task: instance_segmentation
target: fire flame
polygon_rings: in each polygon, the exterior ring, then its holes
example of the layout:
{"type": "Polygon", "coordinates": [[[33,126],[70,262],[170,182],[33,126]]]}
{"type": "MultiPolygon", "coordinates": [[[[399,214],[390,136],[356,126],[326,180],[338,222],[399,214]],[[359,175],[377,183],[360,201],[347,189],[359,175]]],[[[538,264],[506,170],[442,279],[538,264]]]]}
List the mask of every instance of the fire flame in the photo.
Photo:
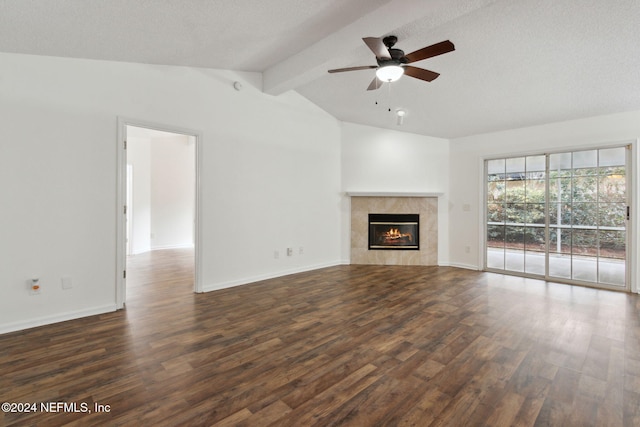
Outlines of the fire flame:
{"type": "Polygon", "coordinates": [[[392,228],[384,234],[385,239],[396,240],[396,239],[407,238],[411,241],[412,241],[412,236],[409,232],[404,234],[399,231],[400,230],[396,228],[392,228]]]}

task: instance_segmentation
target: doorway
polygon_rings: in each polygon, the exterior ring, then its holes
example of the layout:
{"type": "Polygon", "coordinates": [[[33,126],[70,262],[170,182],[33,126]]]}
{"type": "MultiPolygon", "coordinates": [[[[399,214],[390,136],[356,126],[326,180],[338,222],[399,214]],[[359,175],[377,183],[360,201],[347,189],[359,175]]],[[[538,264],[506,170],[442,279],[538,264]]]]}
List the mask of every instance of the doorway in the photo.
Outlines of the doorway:
{"type": "MultiPolygon", "coordinates": [[[[181,258],[188,257],[193,261],[193,292],[200,292],[199,257],[199,159],[200,135],[194,131],[122,119],[119,122],[119,170],[118,203],[122,208],[118,216],[117,268],[123,272],[118,280],[116,296],[118,308],[124,308],[127,294],[127,277],[132,278],[131,273],[127,274],[129,264],[139,270],[144,259],[157,259],[159,254],[181,254],[181,258]],[[135,263],[130,262],[135,258],[135,263]]],[[[165,259],[177,258],[169,256],[165,259]]]]}

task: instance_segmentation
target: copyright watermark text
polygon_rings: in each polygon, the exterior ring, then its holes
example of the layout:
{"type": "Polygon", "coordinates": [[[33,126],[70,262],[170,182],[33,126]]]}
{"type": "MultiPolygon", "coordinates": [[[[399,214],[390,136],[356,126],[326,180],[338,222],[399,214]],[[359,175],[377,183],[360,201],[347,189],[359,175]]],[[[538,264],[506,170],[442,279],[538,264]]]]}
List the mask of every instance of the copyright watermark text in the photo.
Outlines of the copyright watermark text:
{"type": "Polygon", "coordinates": [[[97,402],[88,403],[86,402],[41,402],[37,403],[21,402],[5,402],[0,405],[3,413],[33,413],[37,412],[50,413],[78,413],[111,412],[111,406],[107,404],[101,404],[97,402]]]}

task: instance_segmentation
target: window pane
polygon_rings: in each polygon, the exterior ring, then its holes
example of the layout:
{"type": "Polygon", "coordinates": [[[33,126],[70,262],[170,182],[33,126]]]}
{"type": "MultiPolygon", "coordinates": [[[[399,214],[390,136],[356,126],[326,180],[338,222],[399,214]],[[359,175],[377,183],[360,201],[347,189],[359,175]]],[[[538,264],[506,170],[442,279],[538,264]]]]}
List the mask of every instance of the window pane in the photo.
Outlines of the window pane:
{"type": "Polygon", "coordinates": [[[526,224],[536,224],[545,225],[545,211],[544,213],[545,205],[543,204],[526,204],[526,215],[525,219],[526,224]]]}
{"type": "Polygon", "coordinates": [[[510,271],[519,272],[524,272],[524,252],[516,250],[507,250],[505,257],[505,269],[510,271]]]}
{"type": "Polygon", "coordinates": [[[546,178],[546,172],[534,171],[532,172],[527,172],[525,175],[525,179],[532,180],[540,180],[544,182],[546,178]]]}
{"type": "Polygon", "coordinates": [[[487,225],[487,267],[490,268],[504,270],[504,258],[505,254],[504,245],[504,226],[487,225]]]}
{"type": "Polygon", "coordinates": [[[493,225],[487,225],[487,247],[502,248],[504,247],[505,230],[505,226],[493,225]]]}
{"type": "Polygon", "coordinates": [[[599,275],[598,279],[600,283],[603,283],[618,286],[625,286],[626,280],[626,269],[624,260],[618,259],[600,258],[598,266],[599,271],[599,275]]]}
{"type": "Polygon", "coordinates": [[[506,206],[505,219],[507,223],[523,224],[525,223],[526,211],[524,204],[519,204],[508,203],[506,206]]]}
{"type": "Polygon", "coordinates": [[[505,252],[504,248],[487,247],[487,268],[495,269],[504,270],[505,265],[504,264],[505,252]]]}
{"type": "Polygon", "coordinates": [[[592,168],[596,168],[598,159],[597,154],[597,150],[590,150],[588,151],[581,151],[573,152],[573,163],[572,165],[573,169],[592,168]]]}
{"type": "Polygon", "coordinates": [[[544,252],[545,250],[545,229],[542,227],[525,227],[525,234],[524,238],[525,244],[525,248],[527,251],[544,252]]]}
{"type": "Polygon", "coordinates": [[[488,182],[503,181],[505,178],[505,174],[491,174],[487,176],[487,180],[488,182]]]}
{"type": "Polygon", "coordinates": [[[598,221],[600,227],[626,227],[626,203],[600,203],[598,211],[599,217],[598,221]]]}
{"type": "Polygon", "coordinates": [[[588,201],[591,202],[595,202],[597,199],[597,193],[598,181],[597,177],[593,176],[582,176],[580,177],[574,177],[573,182],[573,189],[572,193],[573,201],[584,202],[588,201]]]}
{"type": "Polygon", "coordinates": [[[571,222],[573,226],[596,226],[598,218],[597,203],[573,203],[571,211],[572,217],[571,222]]]}
{"type": "Polygon", "coordinates": [[[528,249],[525,253],[525,273],[537,275],[545,275],[545,256],[543,252],[528,251],[528,249]]]}
{"type": "Polygon", "coordinates": [[[514,226],[505,226],[505,240],[507,248],[516,249],[522,251],[524,246],[524,227],[514,226]]]}
{"type": "Polygon", "coordinates": [[[572,182],[571,178],[558,178],[556,179],[550,180],[549,187],[549,200],[552,202],[558,200],[558,196],[562,201],[571,201],[572,182]]]}
{"type": "Polygon", "coordinates": [[[525,201],[525,181],[521,180],[515,181],[506,181],[506,202],[519,202],[521,203],[525,201]]]}
{"type": "Polygon", "coordinates": [[[545,197],[546,185],[544,179],[529,179],[525,181],[525,198],[526,202],[531,203],[545,203],[545,197]]]}
{"type": "Polygon", "coordinates": [[[541,155],[539,156],[530,156],[526,157],[526,168],[527,172],[542,171],[542,172],[546,171],[546,156],[541,155]]]}
{"type": "Polygon", "coordinates": [[[549,205],[549,225],[564,225],[568,226],[571,225],[571,216],[572,212],[571,205],[566,203],[554,203],[549,205]]]}
{"type": "Polygon", "coordinates": [[[504,213],[505,213],[504,205],[500,204],[487,204],[487,222],[491,223],[498,222],[502,223],[505,221],[505,217],[504,213]]]}
{"type": "Polygon", "coordinates": [[[544,253],[545,249],[544,227],[525,227],[524,234],[525,253],[524,266],[526,273],[544,275],[545,261],[545,257],[544,253]]]}
{"type": "Polygon", "coordinates": [[[498,159],[496,160],[491,160],[487,161],[487,170],[489,175],[494,174],[504,174],[505,172],[505,159],[498,159]]]}
{"type": "MultiPolygon", "coordinates": [[[[617,174],[616,172],[599,177],[599,202],[626,202],[626,178],[624,174],[617,174]]],[[[611,172],[608,169],[607,172],[611,172]]]]}
{"type": "Polygon", "coordinates": [[[487,187],[487,200],[489,203],[502,202],[505,200],[506,191],[505,186],[505,181],[497,181],[495,182],[488,182],[487,187]]]}
{"type": "Polygon", "coordinates": [[[572,278],[571,277],[571,258],[569,255],[551,254],[549,256],[549,275],[553,277],[568,279],[572,278]]]}
{"type": "Polygon", "coordinates": [[[617,147],[619,148],[603,149],[599,150],[599,167],[610,166],[624,166],[626,162],[625,159],[626,155],[626,151],[625,147],[617,147]]]}
{"type": "Polygon", "coordinates": [[[572,158],[571,153],[558,153],[550,155],[550,165],[549,169],[555,171],[560,170],[564,170],[569,171],[572,167],[572,158]]]}
{"type": "Polygon", "coordinates": [[[549,234],[550,243],[549,248],[550,253],[552,252],[560,254],[571,254],[571,229],[559,228],[550,227],[549,234]],[[558,244],[558,239],[560,240],[560,244],[558,244]]]}
{"type": "Polygon", "coordinates": [[[594,257],[574,256],[572,258],[572,279],[577,280],[591,282],[597,282],[597,277],[598,259],[594,257]]]}
{"type": "Polygon", "coordinates": [[[525,171],[525,159],[524,157],[520,157],[518,158],[514,158],[506,159],[506,172],[509,173],[520,172],[524,173],[525,171]]]}
{"type": "Polygon", "coordinates": [[[602,257],[621,259],[626,259],[626,232],[623,230],[618,231],[614,230],[601,230],[599,233],[599,255],[602,257]]]}
{"type": "Polygon", "coordinates": [[[620,177],[624,177],[626,173],[626,170],[624,166],[609,166],[605,167],[600,167],[599,170],[599,175],[605,176],[608,175],[617,175],[620,177]]]}
{"type": "Polygon", "coordinates": [[[550,228],[549,247],[549,272],[550,276],[568,279],[571,279],[571,230],[569,229],[550,228]]]}
{"type": "Polygon", "coordinates": [[[596,230],[592,230],[576,229],[574,228],[572,232],[572,253],[575,255],[596,256],[598,247],[597,234],[596,230]]]}

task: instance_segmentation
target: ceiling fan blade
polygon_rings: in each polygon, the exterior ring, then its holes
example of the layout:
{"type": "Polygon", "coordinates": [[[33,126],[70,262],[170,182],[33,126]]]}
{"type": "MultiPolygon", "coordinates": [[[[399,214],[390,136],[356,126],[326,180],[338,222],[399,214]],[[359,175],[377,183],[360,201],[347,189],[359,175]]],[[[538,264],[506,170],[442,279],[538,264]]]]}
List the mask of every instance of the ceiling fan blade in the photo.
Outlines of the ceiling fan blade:
{"type": "Polygon", "coordinates": [[[404,57],[408,60],[408,63],[410,63],[418,61],[436,56],[456,50],[454,44],[448,40],[423,48],[408,54],[404,57]]]}
{"type": "Polygon", "coordinates": [[[383,82],[381,81],[376,77],[374,77],[367,89],[368,91],[371,90],[376,90],[380,88],[382,86],[383,82]]]}
{"type": "Polygon", "coordinates": [[[430,82],[436,79],[440,74],[432,71],[411,66],[404,66],[404,74],[425,81],[430,82]]]}
{"type": "Polygon", "coordinates": [[[378,68],[378,66],[372,65],[368,66],[360,66],[343,68],[328,70],[329,73],[333,73],[351,71],[369,69],[373,69],[378,68]]]}
{"type": "Polygon", "coordinates": [[[362,39],[374,54],[377,58],[384,59],[392,59],[387,48],[384,44],[382,38],[367,37],[362,39]]]}

